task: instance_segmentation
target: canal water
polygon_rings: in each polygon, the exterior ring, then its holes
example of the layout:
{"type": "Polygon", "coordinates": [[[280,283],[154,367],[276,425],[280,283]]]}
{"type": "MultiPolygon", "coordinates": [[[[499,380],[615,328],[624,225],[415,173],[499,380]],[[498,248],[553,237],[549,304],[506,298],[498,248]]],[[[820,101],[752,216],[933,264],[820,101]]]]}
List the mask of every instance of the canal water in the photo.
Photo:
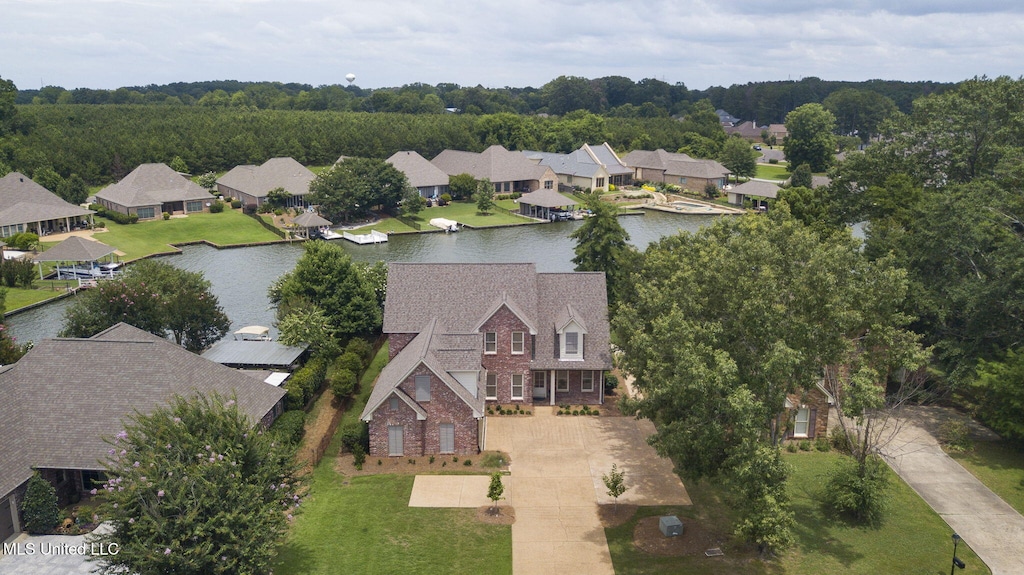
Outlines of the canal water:
{"type": "MultiPolygon", "coordinates": [[[[447,262],[473,263],[494,262],[534,262],[540,272],[572,271],[575,242],[567,236],[583,223],[573,221],[480,230],[465,230],[456,234],[439,233],[392,236],[387,244],[358,245],[336,239],[356,261],[447,262]]],[[[248,325],[273,326],[275,316],[266,293],[272,282],[292,269],[303,251],[301,244],[274,244],[262,246],[218,250],[205,245],[187,246],[180,255],[164,257],[165,261],[183,269],[203,273],[232,323],[232,330],[248,325]]],[[[621,216],[620,222],[631,237],[630,242],[641,250],[660,238],[683,230],[692,232],[711,221],[713,217],[646,211],[644,216],[621,216]]],[[[12,336],[19,341],[35,341],[55,337],[62,324],[65,310],[74,300],[74,296],[6,318],[6,322],[12,336]]]]}

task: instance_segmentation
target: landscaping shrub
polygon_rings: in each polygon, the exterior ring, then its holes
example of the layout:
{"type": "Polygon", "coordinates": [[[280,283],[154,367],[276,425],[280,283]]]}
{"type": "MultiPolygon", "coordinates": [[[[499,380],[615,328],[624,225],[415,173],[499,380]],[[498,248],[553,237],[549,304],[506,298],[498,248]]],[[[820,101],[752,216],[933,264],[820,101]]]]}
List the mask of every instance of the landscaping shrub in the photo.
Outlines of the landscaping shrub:
{"type": "Polygon", "coordinates": [[[351,396],[355,393],[358,383],[356,374],[350,370],[342,368],[334,371],[331,377],[330,388],[335,397],[339,400],[343,400],[351,396]]]}
{"type": "Polygon", "coordinates": [[[803,440],[799,442],[799,450],[802,451],[810,451],[811,449],[811,442],[808,440],[803,440]]]}
{"type": "Polygon", "coordinates": [[[56,492],[53,486],[36,472],[29,481],[21,508],[26,531],[32,534],[46,534],[52,531],[60,519],[60,514],[56,492]]]}
{"type": "Polygon", "coordinates": [[[496,468],[503,467],[506,463],[505,459],[500,453],[487,453],[482,456],[481,466],[487,468],[496,468]]]}
{"type": "Polygon", "coordinates": [[[366,457],[366,452],[361,444],[356,444],[353,448],[352,452],[353,454],[353,461],[354,467],[358,470],[362,470],[366,457]]]}
{"type": "Polygon", "coordinates": [[[820,452],[826,452],[830,451],[831,447],[828,437],[820,436],[815,439],[814,444],[815,449],[820,452]]]}
{"type": "Polygon", "coordinates": [[[613,393],[618,386],[619,382],[617,377],[607,372],[604,377],[604,388],[605,394],[613,393]]]}
{"type": "Polygon", "coordinates": [[[356,446],[360,446],[365,453],[369,448],[369,438],[368,425],[360,421],[347,424],[342,428],[341,441],[343,451],[355,452],[356,446]]]}
{"type": "Polygon", "coordinates": [[[363,362],[360,371],[364,368],[366,364],[371,358],[373,351],[372,344],[361,338],[353,338],[347,344],[344,351],[346,353],[352,353],[359,357],[363,362]]]}
{"type": "Polygon", "coordinates": [[[219,213],[223,212],[225,207],[225,203],[219,200],[215,200],[210,204],[209,209],[210,213],[219,213]]]}
{"type": "Polygon", "coordinates": [[[446,205],[452,202],[452,197],[450,194],[444,193],[446,194],[441,194],[440,198],[439,198],[442,203],[442,205],[446,205]]]}
{"type": "Polygon", "coordinates": [[[137,214],[126,214],[113,210],[105,210],[102,215],[118,224],[124,225],[128,225],[137,223],[139,218],[137,214]]]}
{"type": "Polygon", "coordinates": [[[275,216],[281,216],[284,214],[284,210],[280,208],[275,208],[273,212],[275,216]]]}
{"type": "Polygon", "coordinates": [[[246,215],[252,215],[256,214],[258,209],[256,204],[245,204],[243,210],[246,215]]]}
{"type": "Polygon", "coordinates": [[[841,427],[832,427],[829,433],[828,440],[832,448],[843,453],[847,454],[851,453],[851,447],[849,443],[849,439],[846,434],[842,431],[841,427]]]}
{"type": "Polygon", "coordinates": [[[967,423],[958,419],[951,419],[946,421],[941,425],[940,432],[940,437],[943,444],[947,450],[957,452],[971,451],[974,447],[970,437],[970,429],[967,423]]]}
{"type": "Polygon", "coordinates": [[[794,453],[798,452],[798,448],[795,442],[787,442],[786,444],[786,448],[787,452],[794,453]]]}
{"type": "Polygon", "coordinates": [[[338,370],[347,370],[355,374],[361,373],[363,368],[363,359],[355,353],[347,351],[334,360],[333,369],[338,370]]]}
{"type": "Polygon", "coordinates": [[[463,463],[463,465],[468,467],[472,465],[472,461],[470,459],[466,459],[463,463]]]}
{"type": "Polygon", "coordinates": [[[168,220],[170,219],[171,215],[171,214],[167,212],[163,212],[162,215],[163,220],[167,221],[168,220]]]}
{"type": "Polygon", "coordinates": [[[230,202],[230,204],[232,209],[238,209],[242,207],[242,203],[239,199],[235,199],[230,202]]]}
{"type": "Polygon", "coordinates": [[[877,456],[870,456],[866,461],[862,472],[857,461],[851,458],[842,458],[831,473],[822,495],[822,503],[827,511],[844,517],[855,522],[876,525],[881,523],[888,505],[889,470],[883,461],[877,456]]]}
{"type": "Polygon", "coordinates": [[[301,440],[304,434],[304,426],[306,414],[302,409],[294,409],[286,411],[276,419],[270,429],[272,433],[274,433],[283,441],[291,445],[297,445],[301,440]]]}
{"type": "Polygon", "coordinates": [[[29,232],[20,232],[12,235],[4,239],[4,243],[9,247],[16,250],[25,251],[31,250],[32,248],[38,244],[39,238],[37,234],[29,232]]]}
{"type": "Polygon", "coordinates": [[[325,382],[327,361],[320,357],[314,357],[305,366],[294,372],[285,385],[289,392],[287,405],[289,409],[302,409],[325,382]],[[295,401],[301,401],[296,405],[295,401]],[[299,392],[295,392],[296,388],[299,392]]]}

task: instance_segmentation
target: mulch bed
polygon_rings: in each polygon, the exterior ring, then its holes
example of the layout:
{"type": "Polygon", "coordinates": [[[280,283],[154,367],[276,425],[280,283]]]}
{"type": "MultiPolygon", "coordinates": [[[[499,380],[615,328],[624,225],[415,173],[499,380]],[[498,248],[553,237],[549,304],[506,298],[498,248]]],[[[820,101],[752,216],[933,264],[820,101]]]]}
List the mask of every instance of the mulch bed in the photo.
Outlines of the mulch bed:
{"type": "Polygon", "coordinates": [[[616,506],[612,504],[610,505],[599,505],[598,509],[599,517],[603,527],[610,528],[619,526],[629,521],[635,514],[637,510],[637,505],[620,504],[616,506]]]}
{"type": "Polygon", "coordinates": [[[516,518],[514,508],[509,506],[498,506],[496,514],[493,508],[488,505],[477,507],[476,516],[477,520],[483,523],[499,525],[510,525],[514,523],[516,518]]]}
{"type": "Polygon", "coordinates": [[[720,547],[728,540],[716,533],[704,529],[698,521],[683,518],[684,531],[680,536],[667,537],[662,534],[659,527],[660,516],[645,517],[637,522],[634,532],[634,545],[640,550],[653,555],[667,557],[675,557],[689,555],[702,555],[707,549],[720,547]]]}
{"type": "Polygon", "coordinates": [[[434,462],[430,464],[430,456],[404,457],[387,457],[375,458],[367,455],[362,470],[357,470],[353,463],[353,456],[349,453],[340,454],[336,461],[336,469],[339,473],[349,476],[387,474],[413,475],[422,474],[453,473],[463,472],[464,473],[489,474],[495,471],[507,471],[510,458],[508,454],[494,451],[468,456],[435,456],[434,462]],[[490,453],[498,453],[504,458],[505,465],[501,467],[486,467],[482,465],[484,455],[490,453]],[[465,465],[465,461],[471,461],[470,465],[465,465]]]}

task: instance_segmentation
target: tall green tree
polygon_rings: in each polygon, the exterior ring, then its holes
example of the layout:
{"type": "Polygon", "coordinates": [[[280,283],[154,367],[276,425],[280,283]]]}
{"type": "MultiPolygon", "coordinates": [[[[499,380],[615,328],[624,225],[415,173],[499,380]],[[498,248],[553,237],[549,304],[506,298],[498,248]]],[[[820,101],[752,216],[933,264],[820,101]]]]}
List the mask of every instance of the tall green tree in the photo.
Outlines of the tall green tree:
{"type": "Polygon", "coordinates": [[[459,200],[471,198],[475,192],[477,187],[477,183],[475,179],[471,174],[465,173],[449,177],[449,191],[452,199],[459,200]]]}
{"type": "Polygon", "coordinates": [[[813,179],[812,172],[808,164],[798,164],[792,172],[790,183],[792,187],[812,188],[813,179]]]}
{"type": "Polygon", "coordinates": [[[792,167],[807,163],[813,172],[823,172],[832,165],[836,149],[835,134],[835,116],[819,104],[811,103],[799,107],[787,114],[785,123],[788,134],[784,140],[786,158],[792,167]]]}
{"type": "Polygon", "coordinates": [[[813,387],[820,379],[824,367],[843,363],[868,329],[900,330],[906,317],[890,314],[900,300],[888,300],[902,276],[887,262],[869,261],[849,233],[821,236],[792,217],[785,202],[778,202],[769,214],[719,220],[698,233],[666,237],[646,250],[641,268],[632,279],[633,289],[620,305],[612,324],[623,339],[624,369],[634,376],[642,397],[634,404],[640,415],[658,423],[658,432],[650,441],[660,453],[672,457],[688,477],[719,479],[740,489],[738,530],[769,556],[788,542],[787,527],[792,520],[779,485],[787,473],[777,454],[785,430],[784,403],[788,394],[813,387]]]}
{"type": "Polygon", "coordinates": [[[0,137],[4,136],[14,131],[17,121],[18,111],[15,102],[18,91],[14,82],[0,78],[0,137]]]}
{"type": "Polygon", "coordinates": [[[748,178],[753,178],[756,174],[756,153],[751,147],[750,143],[743,138],[735,137],[729,137],[722,146],[722,150],[718,157],[718,161],[730,171],[737,179],[741,177],[748,178]]]}
{"type": "Polygon", "coordinates": [[[829,94],[822,102],[823,107],[836,117],[837,129],[840,134],[858,137],[862,143],[868,143],[872,137],[878,134],[881,123],[898,111],[895,102],[890,98],[877,92],[865,89],[845,88],[829,94]]]}
{"type": "Polygon", "coordinates": [[[350,221],[354,218],[366,217],[375,206],[387,211],[394,211],[410,187],[406,175],[384,160],[365,158],[347,158],[328,169],[319,173],[310,185],[309,201],[318,204],[323,215],[333,221],[350,221]]]}
{"type": "Polygon", "coordinates": [[[101,573],[133,572],[141,575],[223,573],[268,573],[278,545],[300,503],[301,480],[286,442],[275,441],[275,435],[264,433],[258,421],[251,421],[232,398],[196,396],[191,398],[175,398],[170,405],[147,414],[135,413],[127,423],[125,430],[110,439],[110,457],[105,463],[107,479],[96,491],[102,491],[106,501],[104,513],[110,519],[113,529],[96,535],[96,541],[107,546],[117,545],[118,554],[102,556],[101,573]]]}
{"type": "Polygon", "coordinates": [[[478,213],[485,214],[489,214],[495,208],[494,197],[494,185],[487,179],[483,179],[478,182],[473,197],[476,203],[478,213]]]}
{"type": "Polygon", "coordinates": [[[156,260],[145,260],[135,263],[116,279],[100,280],[96,289],[86,291],[67,309],[60,335],[64,337],[90,337],[119,322],[124,322],[162,337],[172,336],[177,344],[197,353],[207,348],[227,333],[230,323],[208,281],[199,272],[189,272],[156,260]]]}
{"type": "Polygon", "coordinates": [[[634,267],[639,255],[633,247],[628,243],[629,235],[619,223],[617,210],[615,206],[601,200],[599,192],[587,195],[584,206],[591,212],[582,225],[570,234],[570,238],[576,241],[574,262],[576,271],[597,271],[605,273],[608,302],[613,309],[629,286],[629,273],[634,267]]]}
{"type": "Polygon", "coordinates": [[[72,174],[68,178],[64,179],[58,186],[56,190],[57,195],[69,203],[77,205],[85,203],[88,197],[88,189],[84,180],[76,174],[72,174]]]}

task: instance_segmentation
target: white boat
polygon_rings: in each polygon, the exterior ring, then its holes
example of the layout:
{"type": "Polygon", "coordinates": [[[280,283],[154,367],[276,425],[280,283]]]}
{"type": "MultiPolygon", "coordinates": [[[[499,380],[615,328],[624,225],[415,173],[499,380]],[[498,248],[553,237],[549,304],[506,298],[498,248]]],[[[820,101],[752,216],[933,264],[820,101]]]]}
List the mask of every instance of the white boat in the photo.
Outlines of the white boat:
{"type": "Polygon", "coordinates": [[[444,230],[447,232],[455,232],[459,231],[459,225],[457,221],[444,218],[434,218],[429,221],[430,225],[444,230]]]}
{"type": "Polygon", "coordinates": [[[249,341],[270,341],[271,339],[269,334],[270,328],[264,326],[255,325],[251,326],[246,326],[232,333],[236,340],[249,341]]]}

